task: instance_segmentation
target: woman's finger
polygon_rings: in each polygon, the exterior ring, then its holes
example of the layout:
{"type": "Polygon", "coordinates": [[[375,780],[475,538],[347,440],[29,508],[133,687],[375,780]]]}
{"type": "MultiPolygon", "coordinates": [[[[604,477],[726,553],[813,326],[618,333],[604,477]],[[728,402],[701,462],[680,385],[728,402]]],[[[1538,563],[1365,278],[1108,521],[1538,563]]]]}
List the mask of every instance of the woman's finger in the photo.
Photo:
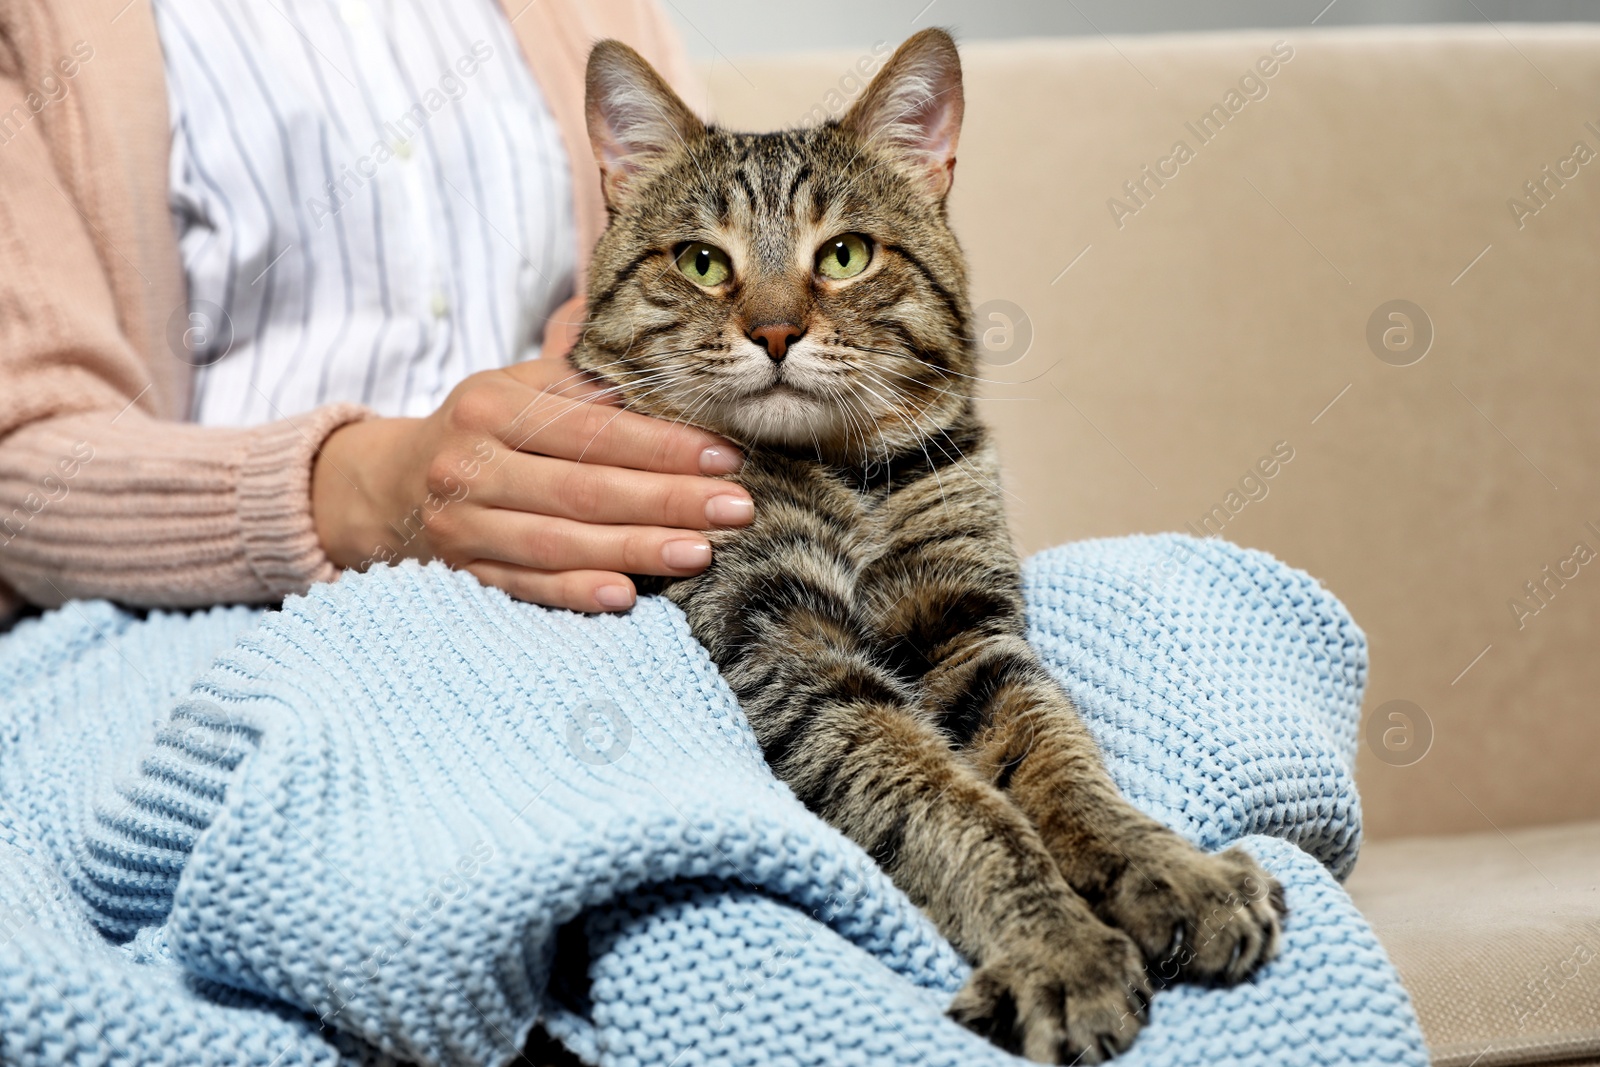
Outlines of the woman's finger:
{"type": "Polygon", "coordinates": [[[568,519],[498,508],[477,509],[448,545],[448,555],[455,558],[492,560],[543,571],[606,570],[629,574],[685,576],[699,573],[709,565],[712,550],[706,537],[683,530],[651,526],[589,524],[568,519]]]}
{"type": "Polygon", "coordinates": [[[530,388],[575,399],[588,398],[607,403],[615,403],[615,391],[597,380],[593,375],[575,368],[565,358],[537,358],[512,364],[502,369],[504,373],[530,388]]]}
{"type": "Polygon", "coordinates": [[[753,517],[753,503],[743,488],[725,481],[689,475],[653,473],[516,452],[489,469],[490,475],[476,491],[478,501],[485,506],[532,512],[590,523],[646,525],[696,530],[747,525],[753,517]]]}
{"type": "Polygon", "coordinates": [[[591,463],[667,473],[717,475],[735,472],[742,461],[737,449],[726,440],[702,430],[624,410],[586,398],[571,398],[531,387],[508,373],[479,378],[454,401],[450,417],[458,429],[491,434],[516,450],[591,463]]]}
{"type": "Polygon", "coordinates": [[[625,575],[611,572],[587,570],[553,572],[536,570],[491,560],[477,560],[460,568],[476,576],[481,583],[499,588],[517,599],[549,607],[594,613],[626,610],[636,602],[636,589],[625,575]]]}
{"type": "Polygon", "coordinates": [[[589,463],[665,473],[716,475],[735,472],[741,463],[739,453],[728,441],[702,430],[590,401],[561,399],[569,408],[558,414],[547,408],[532,410],[515,424],[514,437],[502,438],[520,450],[589,463]]]}

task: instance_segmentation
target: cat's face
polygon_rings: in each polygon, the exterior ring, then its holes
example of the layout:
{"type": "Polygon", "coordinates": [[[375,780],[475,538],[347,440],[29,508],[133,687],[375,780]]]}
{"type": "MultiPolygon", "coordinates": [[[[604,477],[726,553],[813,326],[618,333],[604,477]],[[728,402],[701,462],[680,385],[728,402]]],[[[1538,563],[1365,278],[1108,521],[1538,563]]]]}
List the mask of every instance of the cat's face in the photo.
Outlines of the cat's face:
{"type": "Polygon", "coordinates": [[[588,76],[589,125],[612,219],[596,250],[590,281],[588,323],[572,361],[615,384],[630,408],[703,426],[747,443],[816,444],[826,453],[860,462],[912,446],[959,415],[969,397],[972,366],[964,261],[944,215],[962,109],[959,62],[949,36],[935,29],[906,41],[844,120],[814,128],[759,135],[728,133],[697,120],[633,50],[605,41],[591,55],[588,76]]]}

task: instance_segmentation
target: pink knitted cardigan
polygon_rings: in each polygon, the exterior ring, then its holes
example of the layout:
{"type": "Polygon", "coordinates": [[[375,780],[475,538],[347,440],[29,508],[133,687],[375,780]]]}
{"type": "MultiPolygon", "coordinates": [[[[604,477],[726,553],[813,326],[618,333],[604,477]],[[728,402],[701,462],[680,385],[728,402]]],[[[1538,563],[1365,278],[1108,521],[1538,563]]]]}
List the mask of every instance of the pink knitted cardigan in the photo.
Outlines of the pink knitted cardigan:
{"type": "MultiPolygon", "coordinates": [[[[309,476],[316,451],[334,428],[373,413],[355,405],[335,404],[266,425],[239,429],[184,424],[191,367],[177,356],[187,311],[183,277],[167,203],[169,129],[160,45],[148,0],[0,0],[0,368],[0,619],[22,600],[49,606],[77,597],[106,597],[137,606],[193,606],[232,602],[271,602],[337,575],[316,537],[310,511],[309,476]]],[[[588,49],[597,38],[618,37],[632,44],[680,88],[688,84],[688,68],[671,25],[651,0],[501,0],[559,125],[572,164],[580,276],[604,220],[596,170],[585,134],[582,81],[588,49]]],[[[582,305],[568,305],[552,322],[573,318],[582,305]]]]}

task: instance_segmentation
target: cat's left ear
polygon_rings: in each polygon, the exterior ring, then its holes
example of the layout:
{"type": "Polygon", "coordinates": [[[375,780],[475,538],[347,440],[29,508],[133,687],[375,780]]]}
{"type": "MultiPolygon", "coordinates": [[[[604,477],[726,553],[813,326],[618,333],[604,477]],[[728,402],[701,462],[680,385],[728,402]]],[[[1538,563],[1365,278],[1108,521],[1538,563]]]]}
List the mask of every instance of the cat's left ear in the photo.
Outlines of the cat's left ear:
{"type": "Polygon", "coordinates": [[[863,96],[841,120],[841,125],[872,143],[881,144],[894,151],[923,176],[931,193],[942,199],[951,187],[964,105],[960,61],[954,41],[944,29],[929,28],[907,39],[873,80],[863,96]]]}
{"type": "Polygon", "coordinates": [[[625,198],[639,174],[673,149],[702,138],[707,129],[642,56],[620,41],[607,40],[599,42],[590,53],[586,74],[586,120],[592,147],[601,171],[603,189],[607,204],[616,208],[625,198]]]}

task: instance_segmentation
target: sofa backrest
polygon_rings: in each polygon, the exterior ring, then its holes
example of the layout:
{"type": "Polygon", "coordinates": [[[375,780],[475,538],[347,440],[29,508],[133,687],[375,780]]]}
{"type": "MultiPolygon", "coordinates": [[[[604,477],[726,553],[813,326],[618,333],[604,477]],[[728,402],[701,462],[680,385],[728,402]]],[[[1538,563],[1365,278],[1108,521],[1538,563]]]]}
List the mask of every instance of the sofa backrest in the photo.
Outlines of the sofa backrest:
{"type": "MultiPolygon", "coordinates": [[[[1002,443],[1015,532],[1025,551],[1076,538],[1183,529],[1264,549],[1314,574],[1346,602],[1370,638],[1372,664],[1359,766],[1369,834],[1485,829],[1600,815],[1600,380],[1600,29],[1581,27],[1489,26],[1030,40],[965,46],[967,109],[950,211],[971,260],[988,416],[1002,443]]],[[[768,129],[840,114],[895,45],[864,42],[859,53],[720,59],[704,67],[709,115],[732,128],[768,129]]]]}

